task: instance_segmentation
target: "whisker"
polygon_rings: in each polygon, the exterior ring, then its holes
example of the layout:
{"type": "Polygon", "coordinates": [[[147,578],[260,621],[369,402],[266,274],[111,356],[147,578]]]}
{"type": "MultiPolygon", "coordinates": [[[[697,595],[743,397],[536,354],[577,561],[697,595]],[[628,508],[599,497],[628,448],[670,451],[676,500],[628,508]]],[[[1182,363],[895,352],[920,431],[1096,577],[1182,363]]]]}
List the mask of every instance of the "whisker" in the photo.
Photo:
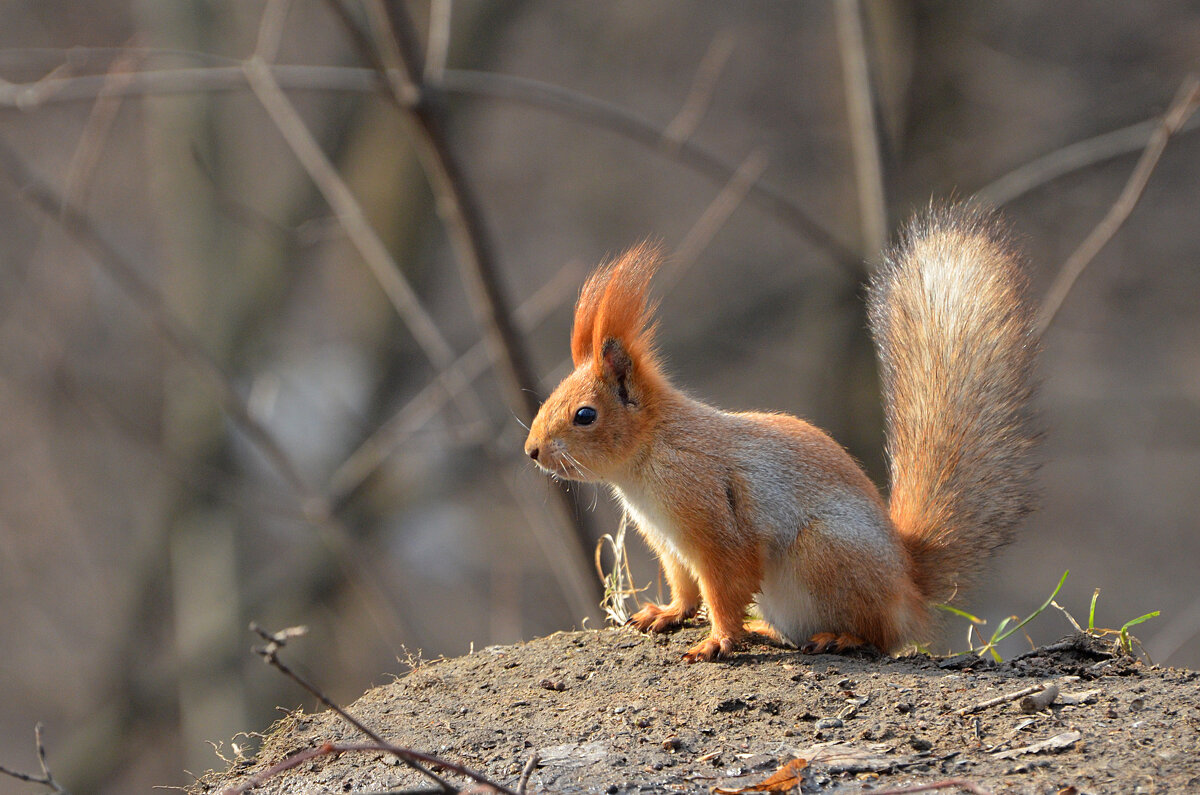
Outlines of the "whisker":
{"type": "Polygon", "coordinates": [[[569,453],[564,453],[564,458],[574,469],[581,479],[588,480],[595,480],[594,474],[576,458],[569,453]]]}

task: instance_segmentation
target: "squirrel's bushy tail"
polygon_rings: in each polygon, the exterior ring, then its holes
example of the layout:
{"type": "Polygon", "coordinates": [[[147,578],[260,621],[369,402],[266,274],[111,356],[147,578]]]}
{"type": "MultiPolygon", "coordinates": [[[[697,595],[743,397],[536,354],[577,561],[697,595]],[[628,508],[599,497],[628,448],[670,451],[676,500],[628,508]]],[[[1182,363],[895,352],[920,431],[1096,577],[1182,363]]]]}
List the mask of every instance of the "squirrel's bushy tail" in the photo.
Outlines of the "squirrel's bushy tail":
{"type": "Polygon", "coordinates": [[[1032,453],[1038,438],[1031,417],[1032,366],[1039,346],[1023,266],[998,219],[973,207],[938,207],[912,224],[874,277],[869,290],[869,318],[881,361],[890,475],[890,514],[912,559],[915,584],[928,600],[946,602],[975,579],[993,551],[1009,541],[1016,522],[1033,507],[1035,463],[1032,453]]]}

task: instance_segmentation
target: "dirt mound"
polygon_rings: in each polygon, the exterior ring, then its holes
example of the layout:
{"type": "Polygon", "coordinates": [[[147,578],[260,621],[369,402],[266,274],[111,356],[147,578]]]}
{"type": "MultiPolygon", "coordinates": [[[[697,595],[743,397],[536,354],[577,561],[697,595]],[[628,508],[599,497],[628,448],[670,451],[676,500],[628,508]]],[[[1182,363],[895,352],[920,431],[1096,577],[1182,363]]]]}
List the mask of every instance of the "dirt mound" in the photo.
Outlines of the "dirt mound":
{"type": "MultiPolygon", "coordinates": [[[[1098,639],[1078,635],[996,666],[971,654],[939,660],[916,656],[895,659],[865,654],[811,656],[758,645],[723,663],[685,665],[679,658],[705,631],[693,628],[655,639],[622,629],[563,633],[517,645],[492,647],[461,658],[427,663],[394,682],[370,691],[347,709],[390,743],[435,754],[515,789],[531,757],[530,792],[708,792],[712,787],[736,788],[762,781],[796,756],[808,762],[791,766],[804,792],[855,791],[963,778],[993,792],[1046,793],[1184,792],[1200,785],[1200,673],[1152,667],[1120,654],[1098,639]],[[1057,698],[1041,709],[1015,696],[1044,688],[1058,687],[1057,698]]],[[[384,752],[324,754],[259,784],[254,793],[385,792],[430,785],[384,752]]],[[[212,793],[235,787],[302,749],[366,739],[335,714],[292,714],[266,734],[256,758],[203,778],[191,792],[212,793]]],[[[471,783],[446,772],[446,778],[465,788],[471,783]]]]}

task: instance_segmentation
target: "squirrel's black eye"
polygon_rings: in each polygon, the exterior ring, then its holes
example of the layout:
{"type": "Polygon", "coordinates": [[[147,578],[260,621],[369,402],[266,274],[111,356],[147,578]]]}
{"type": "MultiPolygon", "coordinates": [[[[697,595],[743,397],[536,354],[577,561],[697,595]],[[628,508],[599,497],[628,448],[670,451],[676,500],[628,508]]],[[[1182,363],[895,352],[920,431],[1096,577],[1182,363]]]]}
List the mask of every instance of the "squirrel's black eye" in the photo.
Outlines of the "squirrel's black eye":
{"type": "Polygon", "coordinates": [[[590,425],[597,419],[597,411],[593,408],[589,406],[583,406],[575,412],[573,420],[574,424],[579,425],[590,425]]]}

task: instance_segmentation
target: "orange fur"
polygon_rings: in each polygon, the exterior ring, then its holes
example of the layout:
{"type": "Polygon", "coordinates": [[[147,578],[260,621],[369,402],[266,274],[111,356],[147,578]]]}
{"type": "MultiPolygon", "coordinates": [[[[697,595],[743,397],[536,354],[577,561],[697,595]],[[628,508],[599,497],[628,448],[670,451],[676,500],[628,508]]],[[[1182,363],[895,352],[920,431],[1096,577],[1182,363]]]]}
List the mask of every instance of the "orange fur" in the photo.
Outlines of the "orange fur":
{"type": "Polygon", "coordinates": [[[629,622],[642,631],[667,632],[708,605],[711,633],[684,656],[691,662],[730,655],[746,635],[745,610],[756,596],[765,621],[752,629],[811,651],[838,650],[869,644],[886,651],[926,637],[931,622],[928,604],[971,577],[979,559],[1001,544],[1028,503],[1033,436],[1028,427],[1029,366],[1034,352],[1019,267],[991,220],[962,208],[936,211],[914,228],[872,286],[870,311],[883,365],[893,494],[889,506],[855,461],[826,434],[802,420],[782,414],[724,412],[686,396],[664,378],[654,350],[653,306],[647,292],[661,255],[645,243],[598,269],[585,283],[576,306],[571,346],[575,369],[543,404],[531,427],[525,452],[556,477],[609,483],[664,566],[673,597],[667,605],[646,604],[629,622]]]}
{"type": "Polygon", "coordinates": [[[577,366],[590,357],[598,363],[604,339],[612,338],[624,342],[635,361],[648,363],[652,360],[654,327],[652,321],[655,306],[648,298],[651,279],[661,263],[662,253],[653,243],[643,242],[631,248],[618,258],[599,267],[586,281],[576,305],[571,347],[573,362],[577,366]]]}

